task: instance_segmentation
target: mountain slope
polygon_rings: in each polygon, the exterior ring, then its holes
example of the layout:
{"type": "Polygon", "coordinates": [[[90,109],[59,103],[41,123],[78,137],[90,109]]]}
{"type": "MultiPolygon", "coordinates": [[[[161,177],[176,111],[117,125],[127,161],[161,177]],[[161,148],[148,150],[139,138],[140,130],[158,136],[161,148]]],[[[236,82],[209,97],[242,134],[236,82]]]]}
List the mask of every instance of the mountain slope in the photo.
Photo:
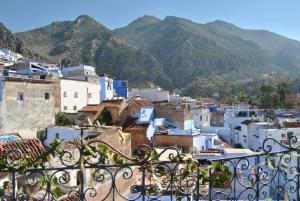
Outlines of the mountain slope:
{"type": "Polygon", "coordinates": [[[187,84],[198,77],[218,75],[225,74],[245,67],[259,69],[262,71],[269,69],[269,58],[261,48],[255,43],[251,41],[244,40],[234,35],[224,34],[205,25],[195,23],[189,20],[175,17],[168,17],[163,20],[155,23],[142,25],[140,21],[146,19],[142,18],[134,22],[123,28],[115,30],[115,32],[126,38],[135,45],[145,49],[151,53],[163,64],[165,72],[174,79],[174,85],[178,88],[187,84]],[[180,79],[175,79],[178,75],[180,75],[180,79]]]}
{"type": "Polygon", "coordinates": [[[83,15],[72,21],[56,22],[40,28],[26,32],[15,34],[24,40],[26,45],[53,60],[61,60],[63,65],[68,66],[83,63],[97,66],[97,73],[107,73],[116,76],[121,79],[129,79],[132,84],[139,83],[153,82],[162,85],[163,87],[170,88],[172,87],[172,81],[163,71],[162,67],[158,61],[150,54],[146,51],[140,49],[128,43],[124,38],[120,37],[99,23],[89,16],[83,15]]]}
{"type": "Polygon", "coordinates": [[[32,51],[25,47],[23,41],[19,38],[14,36],[10,30],[5,27],[3,23],[0,23],[0,48],[6,48],[10,49],[10,50],[21,54],[26,57],[35,58],[40,58],[40,56],[32,51]]]}
{"type": "Polygon", "coordinates": [[[206,24],[207,26],[224,33],[240,37],[244,40],[248,40],[254,42],[260,46],[271,58],[272,64],[280,66],[292,73],[298,72],[300,69],[300,41],[293,40],[265,30],[248,30],[240,28],[232,24],[218,20],[213,22],[206,24]]]}
{"type": "Polygon", "coordinates": [[[98,73],[107,73],[122,78],[129,79],[134,85],[146,84],[150,82],[157,84],[164,88],[179,91],[191,96],[209,96],[218,91],[221,96],[227,96],[232,94],[233,89],[245,90],[254,93],[258,90],[252,87],[257,85],[253,83],[261,83],[263,77],[268,77],[268,74],[277,76],[286,79],[288,73],[294,76],[300,75],[300,50],[298,42],[267,31],[245,30],[228,23],[220,21],[204,24],[196,23],[186,19],[171,16],[161,20],[151,16],[140,17],[125,27],[111,31],[88,16],[79,16],[75,21],[56,22],[38,29],[16,34],[25,41],[25,45],[53,60],[61,60],[64,65],[75,65],[79,63],[96,65],[98,73]]]}

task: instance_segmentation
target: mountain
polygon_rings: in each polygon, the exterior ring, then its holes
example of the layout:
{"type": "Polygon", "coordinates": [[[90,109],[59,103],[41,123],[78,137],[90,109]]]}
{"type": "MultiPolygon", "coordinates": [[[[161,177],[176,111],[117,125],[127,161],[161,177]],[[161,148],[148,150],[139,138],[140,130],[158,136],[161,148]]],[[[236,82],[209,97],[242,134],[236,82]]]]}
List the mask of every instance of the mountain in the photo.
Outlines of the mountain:
{"type": "Polygon", "coordinates": [[[185,95],[195,96],[212,96],[216,91],[222,96],[232,95],[234,91],[244,90],[250,93],[257,93],[257,87],[265,78],[271,76],[273,80],[287,79],[288,76],[300,76],[300,47],[298,41],[292,40],[271,32],[260,30],[246,30],[229,23],[221,21],[217,21],[205,24],[199,24],[187,19],[170,16],[162,20],[152,16],[143,16],[124,27],[114,30],[110,30],[90,17],[85,15],[71,21],[55,22],[49,25],[30,31],[14,34],[22,39],[27,47],[55,61],[61,60],[64,66],[74,65],[81,63],[96,65],[98,73],[106,73],[129,80],[134,85],[146,85],[150,83],[155,83],[166,89],[178,91],[185,95]]]}
{"type": "Polygon", "coordinates": [[[262,76],[268,73],[276,72],[284,74],[282,78],[287,79],[285,74],[300,75],[300,47],[298,41],[292,40],[271,32],[262,30],[245,30],[228,23],[221,21],[216,21],[211,23],[203,24],[196,23],[186,19],[170,16],[162,20],[155,20],[150,16],[145,16],[134,21],[125,27],[115,30],[115,32],[124,37],[133,44],[149,52],[162,63],[164,70],[173,80],[175,87],[179,89],[186,95],[211,95],[215,92],[221,92],[222,95],[229,95],[233,88],[240,88],[248,90],[252,87],[248,83],[260,83],[262,76]]]}
{"type": "Polygon", "coordinates": [[[166,88],[172,87],[172,81],[163,71],[162,64],[150,54],[146,51],[128,43],[129,42],[90,17],[83,14],[73,21],[69,21],[55,22],[49,25],[30,31],[14,34],[24,40],[26,45],[36,51],[54,61],[61,61],[64,66],[76,65],[82,63],[97,66],[97,71],[99,74],[106,73],[115,76],[120,79],[128,79],[133,85],[138,84],[156,83],[166,88]]]}
{"type": "Polygon", "coordinates": [[[40,56],[32,51],[25,47],[23,41],[19,38],[13,35],[11,31],[5,27],[6,26],[2,23],[0,23],[0,48],[6,48],[10,49],[10,50],[21,54],[26,57],[35,58],[40,58],[40,56]]]}
{"type": "Polygon", "coordinates": [[[248,30],[240,28],[232,24],[222,21],[218,20],[213,22],[205,24],[208,26],[218,31],[222,32],[226,34],[237,36],[245,40],[251,41],[256,43],[261,48],[271,57],[271,60],[275,66],[276,65],[280,66],[292,73],[296,72],[298,73],[300,69],[300,42],[295,40],[290,39],[268,31],[264,30],[248,30]]]}

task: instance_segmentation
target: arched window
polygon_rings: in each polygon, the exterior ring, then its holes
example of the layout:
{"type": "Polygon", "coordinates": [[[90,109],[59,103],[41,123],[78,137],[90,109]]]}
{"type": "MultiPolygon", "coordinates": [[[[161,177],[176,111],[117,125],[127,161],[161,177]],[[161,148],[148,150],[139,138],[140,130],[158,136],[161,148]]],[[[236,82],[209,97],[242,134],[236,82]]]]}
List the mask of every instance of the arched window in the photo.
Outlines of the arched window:
{"type": "Polygon", "coordinates": [[[73,110],[76,111],[77,110],[77,106],[73,106],[73,110]]]}
{"type": "Polygon", "coordinates": [[[74,98],[78,98],[78,92],[75,92],[74,94],[74,98]]]}
{"type": "Polygon", "coordinates": [[[67,97],[67,92],[65,91],[64,90],[63,97],[67,97]]]}

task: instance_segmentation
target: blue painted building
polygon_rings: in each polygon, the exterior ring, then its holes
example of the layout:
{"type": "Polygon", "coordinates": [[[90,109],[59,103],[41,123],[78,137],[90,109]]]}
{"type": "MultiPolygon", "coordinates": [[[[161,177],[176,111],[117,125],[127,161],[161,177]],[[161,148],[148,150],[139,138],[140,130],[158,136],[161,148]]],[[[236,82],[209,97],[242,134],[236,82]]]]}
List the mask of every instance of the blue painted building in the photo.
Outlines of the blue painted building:
{"type": "Polygon", "coordinates": [[[128,96],[128,81],[126,80],[113,80],[113,87],[115,91],[116,94],[121,97],[127,98],[128,96]]]}
{"type": "Polygon", "coordinates": [[[100,75],[99,79],[100,89],[100,102],[102,102],[104,100],[108,100],[112,99],[114,94],[113,79],[109,77],[106,75],[100,75]]]}

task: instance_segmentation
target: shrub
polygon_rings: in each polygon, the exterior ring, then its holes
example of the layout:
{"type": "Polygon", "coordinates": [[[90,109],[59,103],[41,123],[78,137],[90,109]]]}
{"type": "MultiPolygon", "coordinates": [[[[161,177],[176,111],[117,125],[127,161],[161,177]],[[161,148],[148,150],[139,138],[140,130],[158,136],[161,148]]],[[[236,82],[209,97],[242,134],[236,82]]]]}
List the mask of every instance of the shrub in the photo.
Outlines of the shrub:
{"type": "Polygon", "coordinates": [[[55,124],[58,126],[70,126],[72,125],[72,121],[69,119],[65,113],[60,112],[56,114],[55,117],[55,124]]]}

